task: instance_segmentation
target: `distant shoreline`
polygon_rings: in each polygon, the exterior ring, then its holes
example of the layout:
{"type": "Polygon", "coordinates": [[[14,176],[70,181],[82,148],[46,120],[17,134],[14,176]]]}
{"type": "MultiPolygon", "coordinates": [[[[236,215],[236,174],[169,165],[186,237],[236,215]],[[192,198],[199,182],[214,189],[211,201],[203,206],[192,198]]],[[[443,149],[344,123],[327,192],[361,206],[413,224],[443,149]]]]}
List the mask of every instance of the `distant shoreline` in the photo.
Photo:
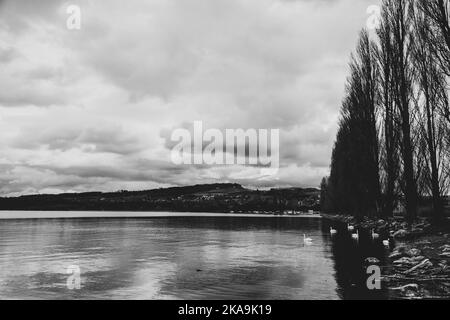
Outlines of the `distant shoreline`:
{"type": "Polygon", "coordinates": [[[131,212],[183,212],[208,213],[271,214],[290,214],[294,215],[311,214],[320,210],[320,190],[311,188],[296,188],[261,190],[253,190],[247,189],[237,184],[210,184],[206,185],[199,185],[137,191],[122,191],[106,193],[98,192],[54,194],[40,194],[8,198],[0,198],[0,210],[9,211],[69,211],[114,212],[118,211],[131,212]]]}
{"type": "Polygon", "coordinates": [[[296,215],[280,214],[239,213],[219,213],[197,212],[159,212],[117,211],[44,211],[0,210],[0,220],[29,219],[65,219],[88,218],[155,218],[188,217],[250,217],[273,218],[322,218],[321,214],[300,214],[296,215]]]}

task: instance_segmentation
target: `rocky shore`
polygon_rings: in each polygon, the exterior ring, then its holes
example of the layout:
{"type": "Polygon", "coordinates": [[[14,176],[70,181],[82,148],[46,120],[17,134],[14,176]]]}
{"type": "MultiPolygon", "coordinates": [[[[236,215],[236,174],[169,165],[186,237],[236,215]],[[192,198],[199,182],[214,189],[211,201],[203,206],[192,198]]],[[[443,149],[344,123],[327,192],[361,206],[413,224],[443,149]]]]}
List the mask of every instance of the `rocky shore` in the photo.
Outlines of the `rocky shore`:
{"type": "Polygon", "coordinates": [[[350,216],[324,214],[323,217],[330,220],[352,225],[360,229],[374,230],[383,239],[389,239],[390,246],[389,255],[386,265],[380,265],[382,272],[382,283],[389,291],[390,297],[394,299],[450,299],[450,232],[449,223],[445,223],[438,226],[433,226],[428,219],[423,218],[412,224],[405,223],[402,218],[376,219],[365,218],[358,221],[350,216]]]}

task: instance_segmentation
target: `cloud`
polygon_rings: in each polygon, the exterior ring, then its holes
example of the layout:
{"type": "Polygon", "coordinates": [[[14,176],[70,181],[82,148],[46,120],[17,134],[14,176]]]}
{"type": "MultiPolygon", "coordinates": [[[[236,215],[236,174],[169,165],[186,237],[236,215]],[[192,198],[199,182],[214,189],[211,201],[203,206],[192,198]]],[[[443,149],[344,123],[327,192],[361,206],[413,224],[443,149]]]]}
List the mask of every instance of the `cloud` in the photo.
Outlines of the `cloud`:
{"type": "Polygon", "coordinates": [[[332,1],[288,0],[189,0],[111,1],[103,2],[84,0],[70,1],[81,8],[81,30],[66,30],[67,2],[45,0],[35,4],[25,0],[5,0],[0,3],[0,130],[0,162],[6,170],[0,179],[2,195],[49,191],[53,192],[127,189],[215,182],[239,182],[249,186],[317,186],[322,176],[327,174],[336,127],[336,120],[344,88],[349,55],[354,47],[359,30],[364,26],[367,18],[366,9],[374,1],[336,0],[332,1]],[[170,160],[171,143],[168,139],[172,129],[191,126],[198,119],[208,128],[280,129],[280,175],[272,181],[260,181],[249,179],[258,168],[191,166],[174,166],[170,160]]]}

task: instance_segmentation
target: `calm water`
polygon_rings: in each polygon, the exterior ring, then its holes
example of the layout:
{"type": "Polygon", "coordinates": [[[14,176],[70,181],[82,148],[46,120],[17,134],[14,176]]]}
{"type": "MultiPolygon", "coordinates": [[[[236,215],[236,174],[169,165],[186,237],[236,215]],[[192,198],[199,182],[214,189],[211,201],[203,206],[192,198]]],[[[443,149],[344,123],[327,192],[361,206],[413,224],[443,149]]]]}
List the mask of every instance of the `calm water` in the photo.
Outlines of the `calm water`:
{"type": "MultiPolygon", "coordinates": [[[[161,213],[158,217],[148,217],[44,219],[0,219],[0,299],[204,299],[334,299],[377,298],[384,297],[384,291],[370,292],[365,289],[365,277],[362,262],[367,255],[383,258],[384,253],[379,245],[362,240],[359,244],[352,242],[348,234],[341,232],[335,238],[330,236],[326,222],[318,218],[225,216],[191,216],[184,214],[176,216],[161,213]],[[67,268],[72,265],[78,265],[81,271],[81,290],[71,290],[67,289],[67,268]],[[304,233],[313,240],[311,245],[304,245],[304,233]]],[[[0,217],[6,217],[9,213],[0,213],[0,217]]]]}

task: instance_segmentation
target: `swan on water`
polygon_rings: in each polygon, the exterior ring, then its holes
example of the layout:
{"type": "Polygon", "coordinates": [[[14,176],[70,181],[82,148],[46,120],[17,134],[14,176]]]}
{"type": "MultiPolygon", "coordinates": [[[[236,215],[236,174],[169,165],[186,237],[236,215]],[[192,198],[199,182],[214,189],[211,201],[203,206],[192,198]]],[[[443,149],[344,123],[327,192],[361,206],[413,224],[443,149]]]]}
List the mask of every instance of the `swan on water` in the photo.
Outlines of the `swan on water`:
{"type": "Polygon", "coordinates": [[[307,245],[311,245],[312,243],[312,239],[308,237],[304,234],[304,244],[307,245]]]}
{"type": "Polygon", "coordinates": [[[372,238],[374,239],[378,239],[379,238],[379,234],[374,232],[373,228],[372,230],[372,238]]]}

